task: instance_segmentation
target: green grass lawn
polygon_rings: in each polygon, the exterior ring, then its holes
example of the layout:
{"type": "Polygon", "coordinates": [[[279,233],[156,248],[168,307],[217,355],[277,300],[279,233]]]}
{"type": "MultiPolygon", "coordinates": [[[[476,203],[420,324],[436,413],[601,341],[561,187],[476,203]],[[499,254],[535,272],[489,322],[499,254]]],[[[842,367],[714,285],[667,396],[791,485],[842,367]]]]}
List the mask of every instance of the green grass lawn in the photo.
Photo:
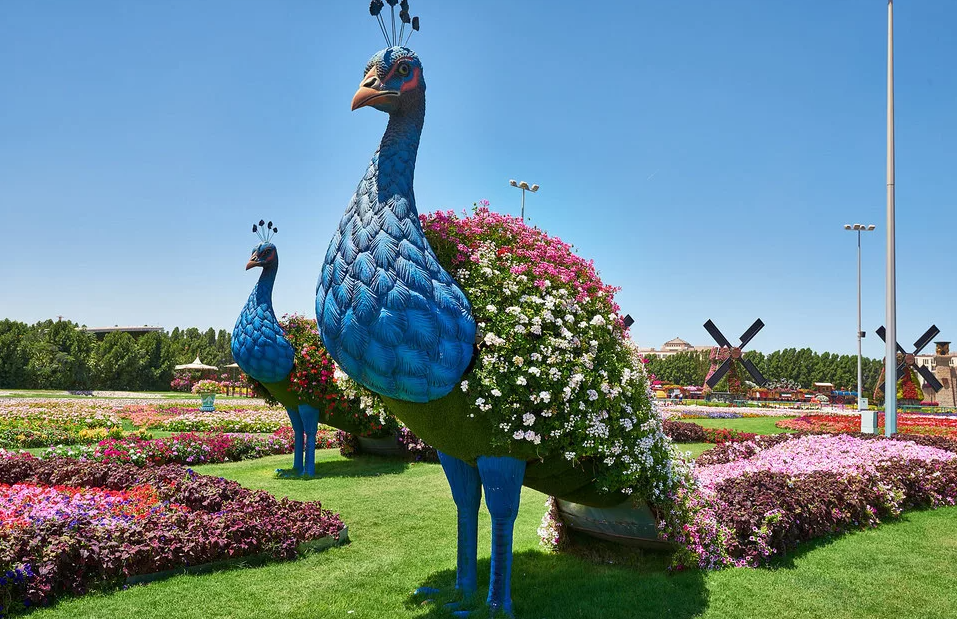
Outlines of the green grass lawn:
{"type": "MultiPolygon", "coordinates": [[[[525,488],[515,530],[513,596],[518,619],[603,618],[733,619],[954,618],[957,607],[957,507],[907,514],[903,520],[810,546],[767,569],[734,569],[711,573],[692,571],[671,575],[666,572],[667,559],[659,554],[617,550],[599,543],[588,559],[569,554],[548,554],[539,549],[536,530],[544,511],[544,495],[525,488]]],[[[331,449],[317,454],[317,480],[280,480],[273,477],[274,468],[289,466],[289,455],[230,464],[196,467],[199,472],[233,478],[246,486],[301,500],[322,500],[324,506],[340,513],[349,527],[352,543],[294,561],[196,576],[180,576],[127,590],[66,600],[30,615],[37,618],[240,619],[267,617],[368,619],[416,617],[451,618],[442,605],[421,605],[411,593],[421,585],[448,587],[454,582],[455,550],[455,512],[441,468],[433,464],[411,464],[369,457],[347,460],[331,449]]],[[[482,508],[479,548],[480,592],[488,585],[489,518],[482,508]]]]}
{"type": "Polygon", "coordinates": [[[679,420],[694,423],[704,427],[715,428],[725,428],[758,434],[773,434],[792,431],[782,429],[775,426],[775,423],[781,420],[793,418],[794,417],[756,417],[752,418],[722,419],[691,418],[679,420]]]}

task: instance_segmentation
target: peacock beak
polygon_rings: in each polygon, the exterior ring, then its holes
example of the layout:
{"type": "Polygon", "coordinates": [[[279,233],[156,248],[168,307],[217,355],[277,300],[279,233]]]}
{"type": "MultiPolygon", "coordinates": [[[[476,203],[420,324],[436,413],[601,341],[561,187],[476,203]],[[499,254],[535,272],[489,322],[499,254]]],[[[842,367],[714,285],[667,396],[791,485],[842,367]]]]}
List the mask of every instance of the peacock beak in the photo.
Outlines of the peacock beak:
{"type": "Polygon", "coordinates": [[[261,266],[259,262],[254,258],[253,258],[249,260],[249,261],[246,265],[245,270],[248,270],[255,267],[260,266],[261,266]]]}
{"type": "Polygon", "coordinates": [[[371,68],[363,80],[353,99],[351,108],[353,111],[361,107],[372,105],[384,111],[398,98],[400,92],[384,89],[383,85],[377,77],[375,68],[371,68]]]}

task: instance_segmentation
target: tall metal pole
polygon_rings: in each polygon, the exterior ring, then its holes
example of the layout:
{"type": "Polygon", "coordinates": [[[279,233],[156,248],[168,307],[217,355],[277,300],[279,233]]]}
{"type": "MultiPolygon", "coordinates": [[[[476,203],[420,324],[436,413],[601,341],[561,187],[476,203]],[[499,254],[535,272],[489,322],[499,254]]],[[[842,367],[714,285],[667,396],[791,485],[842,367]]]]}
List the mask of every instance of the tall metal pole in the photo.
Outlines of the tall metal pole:
{"type": "Polygon", "coordinates": [[[525,197],[525,193],[526,189],[522,188],[522,199],[521,214],[521,218],[524,223],[524,217],[525,197]]]}
{"type": "Polygon", "coordinates": [[[862,416],[862,432],[867,432],[866,425],[863,415],[864,408],[861,401],[862,393],[862,319],[861,270],[861,230],[858,228],[857,243],[858,255],[857,270],[858,296],[857,319],[857,342],[858,348],[857,371],[857,391],[858,409],[862,416]]]}
{"type": "Polygon", "coordinates": [[[894,136],[894,86],[893,63],[893,0],[888,0],[887,102],[887,237],[886,294],[885,407],[885,435],[890,436],[896,433],[897,429],[896,322],[896,263],[895,240],[895,159],[894,136]]]}

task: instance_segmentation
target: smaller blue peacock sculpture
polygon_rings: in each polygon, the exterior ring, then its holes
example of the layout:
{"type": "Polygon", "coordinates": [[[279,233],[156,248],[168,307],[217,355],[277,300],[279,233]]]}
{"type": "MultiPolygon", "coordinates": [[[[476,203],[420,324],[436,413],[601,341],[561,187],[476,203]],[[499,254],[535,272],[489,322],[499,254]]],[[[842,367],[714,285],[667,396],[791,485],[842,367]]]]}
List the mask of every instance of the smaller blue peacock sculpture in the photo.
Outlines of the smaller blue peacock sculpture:
{"type": "Polygon", "coordinates": [[[319,422],[353,433],[361,433],[361,428],[348,417],[327,415],[324,403],[307,401],[291,388],[290,375],[294,368],[296,352],[287,339],[273,309],[272,295],[279,264],[277,248],[270,240],[278,230],[272,222],[261,221],[253,226],[253,232],[259,235],[260,242],[254,248],[245,269],[261,268],[262,272],[238,318],[232,334],[231,347],[234,360],[246,374],[260,383],[286,410],[294,430],[294,452],[293,475],[315,475],[315,442],[319,422]]]}

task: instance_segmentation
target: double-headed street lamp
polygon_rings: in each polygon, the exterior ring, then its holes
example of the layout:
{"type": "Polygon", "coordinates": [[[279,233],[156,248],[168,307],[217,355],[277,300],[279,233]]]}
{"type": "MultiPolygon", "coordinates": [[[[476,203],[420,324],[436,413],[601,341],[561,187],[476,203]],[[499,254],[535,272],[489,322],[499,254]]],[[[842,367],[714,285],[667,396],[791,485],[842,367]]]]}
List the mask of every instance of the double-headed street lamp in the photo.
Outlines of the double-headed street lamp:
{"type": "Polygon", "coordinates": [[[865,231],[873,231],[876,226],[872,224],[845,224],[843,229],[857,232],[858,261],[858,303],[857,342],[858,346],[857,383],[857,391],[858,407],[861,417],[861,432],[866,433],[875,433],[877,429],[877,411],[869,412],[864,409],[862,399],[862,340],[864,333],[861,328],[861,233],[865,231]]]}
{"type": "Polygon", "coordinates": [[[518,182],[513,179],[509,181],[510,186],[516,187],[522,189],[522,198],[521,217],[524,222],[525,190],[529,190],[534,193],[538,191],[539,185],[535,184],[529,185],[526,181],[518,182]]]}

